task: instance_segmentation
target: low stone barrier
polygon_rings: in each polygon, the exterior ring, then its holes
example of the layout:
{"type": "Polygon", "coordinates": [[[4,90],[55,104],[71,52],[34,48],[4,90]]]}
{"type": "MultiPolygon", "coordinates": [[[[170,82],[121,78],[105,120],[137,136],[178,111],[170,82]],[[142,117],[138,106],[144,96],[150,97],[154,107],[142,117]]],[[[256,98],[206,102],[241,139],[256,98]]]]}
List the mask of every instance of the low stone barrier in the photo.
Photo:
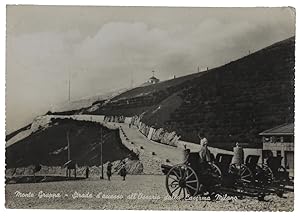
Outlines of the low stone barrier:
{"type": "Polygon", "coordinates": [[[105,116],[104,119],[105,122],[109,122],[124,123],[125,121],[125,117],[123,116],[105,116]]]}
{"type": "Polygon", "coordinates": [[[177,135],[176,132],[169,132],[165,130],[162,128],[156,129],[152,127],[148,126],[144,123],[143,122],[139,122],[139,124],[137,125],[140,132],[146,137],[150,140],[164,144],[173,146],[177,146],[177,143],[180,137],[180,136],[177,135]]]}
{"type": "MultiPolygon", "coordinates": [[[[185,147],[189,149],[193,152],[195,152],[199,151],[199,144],[195,143],[188,142],[180,140],[180,136],[176,134],[175,130],[174,132],[169,132],[161,128],[156,129],[147,125],[141,121],[142,115],[139,116],[128,117],[124,118],[127,124],[129,121],[131,124],[136,125],[138,129],[147,139],[164,144],[184,149],[185,147]]],[[[262,156],[262,149],[247,148],[243,148],[244,150],[244,156],[245,160],[248,155],[255,155],[262,156]]],[[[228,154],[233,155],[233,151],[226,150],[212,147],[208,146],[209,150],[215,155],[219,154],[228,154]]],[[[260,157],[258,163],[261,164],[262,162],[262,157],[260,157]]]]}

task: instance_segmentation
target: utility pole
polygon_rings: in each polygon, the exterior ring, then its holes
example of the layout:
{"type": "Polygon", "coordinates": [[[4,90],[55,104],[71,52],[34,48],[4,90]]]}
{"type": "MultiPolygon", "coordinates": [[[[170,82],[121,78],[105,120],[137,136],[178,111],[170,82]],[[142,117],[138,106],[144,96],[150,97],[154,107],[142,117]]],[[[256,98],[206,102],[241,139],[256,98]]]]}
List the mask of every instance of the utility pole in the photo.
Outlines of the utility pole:
{"type": "Polygon", "coordinates": [[[68,100],[70,103],[71,94],[70,96],[71,92],[71,86],[70,75],[70,71],[69,73],[68,86],[68,100]]]}
{"type": "MultiPolygon", "coordinates": [[[[67,131],[67,135],[66,133],[67,137],[67,141],[68,149],[68,161],[66,162],[69,162],[71,158],[70,157],[70,146],[69,135],[69,131],[67,131]]],[[[67,177],[70,177],[71,176],[71,172],[68,166],[67,167],[67,177]]]]}
{"type": "Polygon", "coordinates": [[[131,79],[130,88],[133,88],[133,72],[131,70],[131,79]]]}
{"type": "Polygon", "coordinates": [[[103,162],[103,135],[102,126],[100,132],[101,133],[100,136],[101,136],[100,147],[101,152],[100,155],[101,159],[100,157],[101,169],[101,175],[100,179],[104,179],[104,175],[103,162]]]}
{"type": "Polygon", "coordinates": [[[67,131],[67,137],[68,151],[68,161],[70,161],[70,148],[69,135],[69,131],[67,131]]]}

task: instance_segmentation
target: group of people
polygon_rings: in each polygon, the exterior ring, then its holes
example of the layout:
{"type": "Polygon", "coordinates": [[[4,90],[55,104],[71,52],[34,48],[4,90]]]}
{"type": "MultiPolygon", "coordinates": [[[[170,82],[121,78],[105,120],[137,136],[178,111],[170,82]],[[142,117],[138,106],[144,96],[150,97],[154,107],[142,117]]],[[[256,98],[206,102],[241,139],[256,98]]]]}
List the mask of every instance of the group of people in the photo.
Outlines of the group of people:
{"type": "MultiPolygon", "coordinates": [[[[125,181],[125,178],[127,174],[126,166],[126,162],[124,161],[121,162],[121,167],[119,173],[121,177],[122,175],[123,181],[125,181]]],[[[106,172],[108,180],[110,181],[111,180],[112,172],[113,174],[112,169],[113,165],[112,164],[110,161],[108,161],[107,166],[107,172],[106,172]]],[[[89,169],[87,166],[86,171],[86,173],[85,174],[87,179],[89,176],[89,169]]]]}
{"type": "MultiPolygon", "coordinates": [[[[198,133],[198,136],[200,140],[199,160],[200,164],[201,164],[212,161],[211,154],[211,153],[208,148],[208,141],[204,136],[202,132],[202,134],[198,133]]],[[[235,157],[233,159],[235,164],[239,164],[243,163],[244,159],[244,153],[243,148],[237,141],[236,143],[236,147],[234,147],[234,153],[235,157]]]]}
{"type": "MultiPolygon", "coordinates": [[[[119,171],[120,176],[124,179],[122,180],[125,181],[125,178],[127,174],[126,166],[126,162],[124,161],[121,162],[121,167],[119,171]]],[[[113,175],[112,168],[113,166],[111,162],[109,161],[108,160],[107,167],[107,172],[106,172],[108,180],[110,181],[111,179],[112,173],[113,175]]],[[[89,178],[89,168],[87,165],[85,172],[85,177],[88,178],[89,178]]]]}
{"type": "MultiPolygon", "coordinates": [[[[120,175],[123,179],[124,182],[127,174],[126,166],[126,162],[124,161],[121,162],[121,167],[119,173],[120,175]]],[[[111,180],[112,172],[112,168],[113,166],[111,162],[109,161],[108,160],[107,169],[107,177],[109,181],[111,180]]]]}

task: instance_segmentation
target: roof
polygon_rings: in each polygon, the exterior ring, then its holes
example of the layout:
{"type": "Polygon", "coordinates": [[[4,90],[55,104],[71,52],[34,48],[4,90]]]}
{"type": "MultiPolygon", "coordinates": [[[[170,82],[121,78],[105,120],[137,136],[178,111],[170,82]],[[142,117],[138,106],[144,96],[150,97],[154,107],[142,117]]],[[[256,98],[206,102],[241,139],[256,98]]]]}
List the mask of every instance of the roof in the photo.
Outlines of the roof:
{"type": "Polygon", "coordinates": [[[290,124],[286,124],[280,125],[278,126],[264,131],[259,134],[260,135],[294,135],[294,123],[288,123],[290,124]]]}
{"type": "Polygon", "coordinates": [[[160,80],[158,79],[154,76],[153,76],[148,79],[160,80]]]}

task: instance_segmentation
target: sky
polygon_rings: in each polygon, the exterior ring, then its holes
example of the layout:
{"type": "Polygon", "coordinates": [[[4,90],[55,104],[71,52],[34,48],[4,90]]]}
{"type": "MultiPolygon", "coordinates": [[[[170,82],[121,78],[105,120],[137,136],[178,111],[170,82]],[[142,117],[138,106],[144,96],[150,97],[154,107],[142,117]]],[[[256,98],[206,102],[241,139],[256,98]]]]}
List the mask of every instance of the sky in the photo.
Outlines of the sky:
{"type": "Polygon", "coordinates": [[[68,80],[71,79],[71,101],[77,100],[124,88],[130,88],[132,79],[135,86],[141,84],[152,76],[152,69],[160,80],[165,80],[197,72],[198,66],[201,70],[222,65],[277,42],[295,35],[295,11],[290,8],[179,8],[157,7],[124,7],[68,6],[7,6],[6,43],[6,130],[7,134],[31,122],[35,116],[44,114],[54,106],[68,101],[68,80]]]}

